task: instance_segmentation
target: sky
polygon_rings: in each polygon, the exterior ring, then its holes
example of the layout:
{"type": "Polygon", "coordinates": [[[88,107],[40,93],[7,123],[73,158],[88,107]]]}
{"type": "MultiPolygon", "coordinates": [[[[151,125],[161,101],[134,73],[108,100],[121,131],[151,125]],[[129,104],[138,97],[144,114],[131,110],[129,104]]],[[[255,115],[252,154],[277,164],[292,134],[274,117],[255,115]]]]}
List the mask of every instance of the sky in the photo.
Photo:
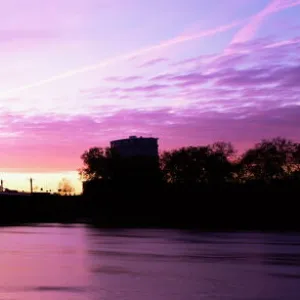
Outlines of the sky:
{"type": "Polygon", "coordinates": [[[80,157],[85,150],[95,146],[104,147],[109,145],[109,141],[131,135],[159,137],[160,151],[183,146],[208,144],[217,141],[231,141],[240,152],[264,138],[280,136],[300,141],[300,0],[77,0],[3,0],[0,4],[0,129],[0,176],[8,188],[28,190],[30,176],[34,179],[35,187],[56,190],[61,179],[68,178],[80,193],[81,185],[77,171],[82,165],[80,157]]]}

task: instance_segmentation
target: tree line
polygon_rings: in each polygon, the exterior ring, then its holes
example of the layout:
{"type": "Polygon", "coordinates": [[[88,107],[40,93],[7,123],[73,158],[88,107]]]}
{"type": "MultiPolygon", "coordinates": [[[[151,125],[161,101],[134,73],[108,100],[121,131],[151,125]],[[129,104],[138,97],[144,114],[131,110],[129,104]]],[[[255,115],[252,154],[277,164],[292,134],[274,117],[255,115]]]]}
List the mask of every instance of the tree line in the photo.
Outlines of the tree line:
{"type": "Polygon", "coordinates": [[[92,148],[84,152],[82,156],[83,164],[80,174],[85,181],[83,196],[87,205],[91,222],[101,226],[139,227],[146,226],[193,228],[200,228],[206,230],[300,230],[297,199],[300,192],[300,144],[283,138],[278,137],[273,139],[263,140],[239,156],[231,143],[219,142],[207,146],[187,147],[162,152],[158,158],[121,158],[109,148],[92,148]]]}
{"type": "Polygon", "coordinates": [[[173,185],[215,185],[235,183],[243,184],[255,182],[269,184],[276,181],[283,181],[298,180],[300,177],[300,144],[287,139],[278,137],[276,138],[263,140],[238,156],[236,150],[231,143],[223,142],[217,142],[210,145],[195,147],[184,147],[168,151],[161,153],[158,159],[152,158],[135,158],[127,159],[127,163],[125,166],[121,158],[109,148],[99,148],[95,147],[85,151],[81,157],[83,161],[83,166],[80,170],[81,177],[86,181],[111,181],[119,179],[123,181],[128,179],[128,175],[136,171],[138,175],[135,177],[131,176],[132,180],[140,179],[143,172],[152,174],[152,177],[147,177],[148,181],[158,179],[165,183],[173,185]]]}

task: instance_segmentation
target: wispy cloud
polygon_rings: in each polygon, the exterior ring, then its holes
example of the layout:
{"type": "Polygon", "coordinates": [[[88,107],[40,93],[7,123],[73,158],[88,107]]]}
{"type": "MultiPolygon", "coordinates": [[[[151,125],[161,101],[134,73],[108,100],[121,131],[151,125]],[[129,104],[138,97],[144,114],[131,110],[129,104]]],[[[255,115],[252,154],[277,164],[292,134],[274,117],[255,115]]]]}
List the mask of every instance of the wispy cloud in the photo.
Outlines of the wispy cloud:
{"type": "Polygon", "coordinates": [[[33,40],[38,41],[55,38],[59,37],[59,35],[60,34],[45,30],[0,30],[0,42],[5,42],[18,40],[22,40],[22,41],[26,40],[35,41],[33,40]]]}
{"type": "Polygon", "coordinates": [[[114,88],[109,91],[114,92],[131,93],[142,92],[146,93],[149,92],[155,92],[160,90],[165,89],[169,86],[165,84],[152,84],[150,85],[144,85],[136,86],[128,88],[114,88]]]}
{"type": "Polygon", "coordinates": [[[140,76],[113,76],[104,78],[106,81],[115,82],[123,83],[136,81],[141,79],[144,77],[140,76]]]}
{"type": "Polygon", "coordinates": [[[158,64],[164,62],[168,61],[168,59],[166,58],[157,58],[155,59],[149,60],[139,66],[142,67],[150,67],[158,64]]]}
{"type": "Polygon", "coordinates": [[[243,22],[241,21],[237,21],[229,24],[220,26],[213,29],[205,30],[195,34],[188,35],[184,35],[168,40],[162,42],[156,45],[151,46],[147,47],[128,53],[128,54],[116,56],[102,61],[98,63],[82,67],[83,68],[73,69],[68,71],[51,77],[43,80],[40,80],[31,84],[23,85],[0,93],[0,97],[6,97],[19,92],[38,87],[60,80],[84,73],[100,69],[119,62],[123,61],[155,51],[161,49],[177,45],[183,43],[203,38],[203,37],[212,36],[218,33],[224,32],[229,30],[237,26],[243,22]]]}
{"type": "Polygon", "coordinates": [[[171,106],[178,105],[186,106],[197,101],[204,107],[204,103],[211,102],[209,109],[217,108],[221,110],[226,110],[228,106],[228,101],[218,102],[220,100],[227,99],[236,100],[241,105],[249,105],[250,102],[256,105],[272,98],[275,104],[284,100],[286,104],[292,104],[297,102],[297,91],[299,91],[299,60],[297,54],[300,48],[300,39],[296,37],[288,40],[280,41],[270,39],[263,41],[259,40],[253,40],[243,44],[239,44],[239,51],[217,57],[205,60],[205,56],[201,59],[202,63],[201,68],[197,63],[184,70],[175,70],[152,77],[143,76],[143,83],[132,87],[121,87],[109,88],[106,95],[104,90],[94,90],[90,96],[99,97],[103,96],[116,99],[130,99],[135,106],[143,107],[145,99],[157,100],[155,105],[159,105],[159,101],[171,106]]]}
{"type": "Polygon", "coordinates": [[[11,116],[9,120],[5,123],[12,133],[22,130],[22,134],[11,138],[11,143],[19,143],[22,147],[23,156],[20,157],[18,147],[11,147],[10,143],[1,145],[0,149],[3,154],[2,161],[2,167],[17,167],[21,164],[24,168],[33,170],[41,165],[50,170],[69,170],[80,164],[79,156],[86,148],[95,145],[106,146],[111,139],[129,135],[133,132],[140,134],[151,134],[160,136],[162,149],[187,145],[198,145],[210,143],[216,140],[226,140],[233,141],[240,149],[246,144],[251,144],[260,139],[280,135],[295,139],[299,138],[298,129],[300,125],[300,105],[275,106],[270,108],[267,104],[256,109],[247,106],[232,110],[221,112],[214,110],[203,111],[201,107],[193,106],[183,109],[166,108],[146,110],[121,110],[109,116],[103,117],[99,122],[96,114],[88,116],[77,116],[64,121],[63,116],[57,117],[34,116],[25,118],[19,115],[11,116]],[[14,162],[4,163],[8,157],[14,158],[14,162]],[[22,124],[15,121],[23,119],[22,124]],[[59,140],[57,134],[58,130],[60,134],[59,140]]]}

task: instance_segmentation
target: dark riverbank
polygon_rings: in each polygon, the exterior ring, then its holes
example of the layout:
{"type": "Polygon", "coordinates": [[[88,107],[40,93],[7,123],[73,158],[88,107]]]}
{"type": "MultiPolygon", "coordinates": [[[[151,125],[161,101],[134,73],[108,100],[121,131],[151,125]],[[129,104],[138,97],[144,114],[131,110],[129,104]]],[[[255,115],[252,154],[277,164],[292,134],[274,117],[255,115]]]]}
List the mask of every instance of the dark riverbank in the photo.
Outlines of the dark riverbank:
{"type": "Polygon", "coordinates": [[[1,195],[0,200],[0,224],[3,225],[17,224],[34,223],[77,223],[81,219],[87,215],[87,210],[84,202],[82,196],[64,196],[39,194],[29,195],[30,196],[16,195],[13,196],[9,195],[1,195]]]}
{"type": "Polygon", "coordinates": [[[298,185],[276,183],[271,185],[238,185],[190,187],[178,186],[174,187],[168,186],[159,187],[149,186],[131,188],[123,186],[107,186],[85,195],[79,196],[36,195],[30,196],[1,196],[0,203],[0,221],[1,225],[13,224],[36,223],[89,223],[96,226],[105,227],[148,227],[185,228],[205,230],[271,230],[282,231],[287,230],[300,231],[300,223],[297,202],[299,195],[298,185]]]}
{"type": "Polygon", "coordinates": [[[153,187],[139,187],[129,190],[111,187],[102,195],[103,201],[95,201],[99,196],[90,196],[91,219],[97,224],[101,225],[131,226],[135,227],[146,226],[152,226],[178,228],[195,228],[205,230],[300,230],[300,223],[298,215],[297,200],[299,193],[298,185],[277,183],[270,185],[235,185],[213,186],[167,186],[157,189],[153,187]]]}

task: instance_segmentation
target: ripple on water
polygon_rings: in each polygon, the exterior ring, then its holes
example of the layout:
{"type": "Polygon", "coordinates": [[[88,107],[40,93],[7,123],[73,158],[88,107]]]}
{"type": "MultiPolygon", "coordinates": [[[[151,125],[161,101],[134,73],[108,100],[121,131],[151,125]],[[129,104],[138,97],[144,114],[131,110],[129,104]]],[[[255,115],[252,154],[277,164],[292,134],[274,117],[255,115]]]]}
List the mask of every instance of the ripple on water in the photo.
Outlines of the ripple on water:
{"type": "Polygon", "coordinates": [[[95,273],[100,273],[114,275],[129,274],[133,275],[137,275],[138,273],[135,272],[125,268],[119,266],[115,266],[103,265],[103,266],[92,268],[91,271],[95,273]]]}
{"type": "Polygon", "coordinates": [[[87,290],[88,289],[84,287],[68,286],[36,286],[38,287],[33,287],[32,290],[42,292],[46,292],[51,291],[51,292],[55,291],[59,292],[78,293],[86,292],[87,290]]]}
{"type": "Polygon", "coordinates": [[[8,287],[0,287],[0,291],[3,292],[11,293],[18,292],[55,292],[64,293],[62,292],[69,293],[84,293],[88,291],[87,287],[79,286],[50,286],[44,285],[46,286],[40,286],[22,287],[18,286],[16,287],[12,286],[8,287]]]}

